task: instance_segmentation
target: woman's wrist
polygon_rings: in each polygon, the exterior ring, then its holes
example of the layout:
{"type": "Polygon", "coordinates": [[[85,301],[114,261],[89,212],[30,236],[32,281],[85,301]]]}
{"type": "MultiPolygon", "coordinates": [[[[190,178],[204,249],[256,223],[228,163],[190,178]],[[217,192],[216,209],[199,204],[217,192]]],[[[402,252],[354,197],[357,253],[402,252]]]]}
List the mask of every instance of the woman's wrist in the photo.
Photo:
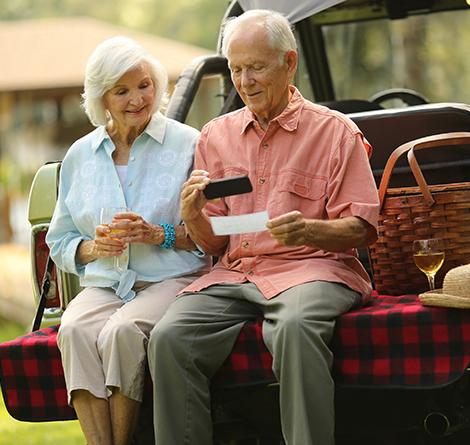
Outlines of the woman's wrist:
{"type": "Polygon", "coordinates": [[[174,226],[172,224],[164,223],[160,223],[159,226],[163,227],[164,233],[164,239],[163,243],[159,244],[162,248],[169,249],[171,249],[175,247],[176,238],[176,234],[174,226]]]}
{"type": "Polygon", "coordinates": [[[82,240],[79,244],[76,251],[75,259],[76,265],[83,266],[95,260],[99,257],[94,240],[82,240]]]}

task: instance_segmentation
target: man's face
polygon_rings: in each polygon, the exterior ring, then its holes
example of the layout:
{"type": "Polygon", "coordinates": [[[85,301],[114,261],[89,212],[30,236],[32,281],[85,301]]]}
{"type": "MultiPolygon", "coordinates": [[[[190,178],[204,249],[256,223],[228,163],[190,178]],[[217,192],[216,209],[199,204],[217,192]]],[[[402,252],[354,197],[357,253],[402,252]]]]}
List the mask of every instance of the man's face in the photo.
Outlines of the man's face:
{"type": "Polygon", "coordinates": [[[245,105],[254,113],[260,122],[267,124],[272,119],[282,113],[290,98],[289,82],[295,73],[297,58],[295,51],[290,51],[280,60],[279,54],[274,51],[268,44],[268,37],[264,27],[254,23],[249,23],[234,32],[230,40],[227,53],[232,80],[245,105]]]}

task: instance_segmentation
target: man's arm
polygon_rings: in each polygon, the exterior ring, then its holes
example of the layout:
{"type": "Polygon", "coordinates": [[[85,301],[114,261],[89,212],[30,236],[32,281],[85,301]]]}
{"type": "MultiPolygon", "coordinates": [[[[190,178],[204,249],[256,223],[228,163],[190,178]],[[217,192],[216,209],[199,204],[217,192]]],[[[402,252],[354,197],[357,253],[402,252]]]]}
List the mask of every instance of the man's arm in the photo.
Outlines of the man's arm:
{"type": "Polygon", "coordinates": [[[290,245],[299,246],[303,245],[331,252],[343,252],[353,248],[361,248],[366,247],[371,244],[376,240],[377,235],[368,222],[359,217],[351,216],[340,219],[334,220],[305,219],[300,212],[295,211],[280,216],[269,221],[267,224],[268,229],[272,237],[276,239],[281,245],[290,245]]]}
{"type": "MultiPolygon", "coordinates": [[[[210,181],[208,172],[201,170],[194,170],[191,174],[187,182],[183,186],[181,196],[181,217],[191,238],[202,250],[211,255],[216,256],[222,256],[229,241],[229,236],[215,236],[213,232],[209,217],[204,211],[204,207],[208,201],[203,194],[203,190],[210,181]]],[[[219,199],[210,201],[216,203],[219,199]]]]}

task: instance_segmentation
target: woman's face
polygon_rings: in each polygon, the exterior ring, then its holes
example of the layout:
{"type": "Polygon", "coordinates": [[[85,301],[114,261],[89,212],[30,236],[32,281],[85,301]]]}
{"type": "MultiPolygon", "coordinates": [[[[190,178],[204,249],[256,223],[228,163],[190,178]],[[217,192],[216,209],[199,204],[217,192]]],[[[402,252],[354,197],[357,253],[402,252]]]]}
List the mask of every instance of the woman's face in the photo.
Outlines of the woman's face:
{"type": "Polygon", "coordinates": [[[147,125],[152,115],[152,111],[155,100],[155,86],[150,74],[147,64],[141,64],[140,66],[127,72],[118,80],[114,86],[104,94],[103,99],[105,107],[111,115],[115,126],[139,127],[147,125]]]}

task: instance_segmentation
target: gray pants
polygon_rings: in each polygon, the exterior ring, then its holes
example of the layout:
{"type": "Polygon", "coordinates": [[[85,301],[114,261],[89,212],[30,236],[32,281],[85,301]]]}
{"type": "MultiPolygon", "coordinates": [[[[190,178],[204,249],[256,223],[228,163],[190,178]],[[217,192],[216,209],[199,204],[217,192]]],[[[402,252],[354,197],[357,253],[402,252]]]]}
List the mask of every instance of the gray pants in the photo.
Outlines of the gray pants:
{"type": "Polygon", "coordinates": [[[208,445],[212,443],[212,424],[210,410],[210,380],[229,354],[245,321],[264,315],[263,340],[273,356],[273,370],[280,384],[280,405],[283,434],[287,445],[334,445],[334,384],[331,376],[332,354],[327,346],[332,336],[336,317],[346,312],[360,302],[360,294],[342,285],[324,282],[313,282],[296,286],[268,301],[253,283],[214,285],[198,293],[186,293],[176,299],[162,319],[152,331],[148,351],[149,363],[154,385],[154,420],[157,445],[208,445]]]}

